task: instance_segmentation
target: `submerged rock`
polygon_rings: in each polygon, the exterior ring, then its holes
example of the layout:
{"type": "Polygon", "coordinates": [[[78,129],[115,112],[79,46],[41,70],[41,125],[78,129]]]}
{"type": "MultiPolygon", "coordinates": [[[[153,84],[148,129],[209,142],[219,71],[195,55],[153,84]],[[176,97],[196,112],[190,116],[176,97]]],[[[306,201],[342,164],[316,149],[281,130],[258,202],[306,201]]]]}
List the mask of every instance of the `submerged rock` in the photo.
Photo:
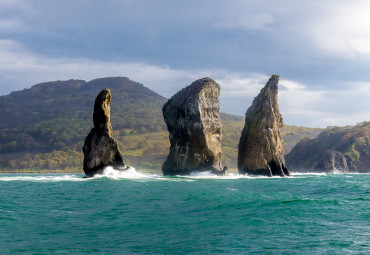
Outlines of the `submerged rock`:
{"type": "Polygon", "coordinates": [[[247,174],[273,176],[274,175],[282,176],[291,175],[285,165],[284,152],[280,130],[283,126],[283,120],[279,111],[278,98],[278,89],[279,75],[273,75],[269,80],[264,88],[260,92],[258,96],[254,99],[252,104],[246,112],[245,125],[239,142],[238,159],[238,169],[240,174],[247,174]]]}
{"type": "Polygon", "coordinates": [[[93,118],[94,126],[86,138],[83,147],[84,159],[83,168],[87,177],[91,177],[97,174],[101,174],[105,166],[112,166],[117,169],[124,170],[128,169],[128,168],[123,161],[122,156],[118,148],[117,142],[112,137],[112,129],[110,119],[110,110],[111,94],[109,89],[103,89],[95,100],[93,118]]]}
{"type": "Polygon", "coordinates": [[[168,128],[170,141],[171,145],[169,154],[162,167],[163,174],[167,175],[188,174],[194,171],[210,171],[219,175],[227,175],[227,168],[223,170],[221,158],[222,153],[221,148],[221,142],[222,138],[220,118],[220,106],[219,102],[220,92],[220,86],[213,80],[209,78],[203,78],[194,82],[174,95],[162,108],[163,116],[168,128]]]}

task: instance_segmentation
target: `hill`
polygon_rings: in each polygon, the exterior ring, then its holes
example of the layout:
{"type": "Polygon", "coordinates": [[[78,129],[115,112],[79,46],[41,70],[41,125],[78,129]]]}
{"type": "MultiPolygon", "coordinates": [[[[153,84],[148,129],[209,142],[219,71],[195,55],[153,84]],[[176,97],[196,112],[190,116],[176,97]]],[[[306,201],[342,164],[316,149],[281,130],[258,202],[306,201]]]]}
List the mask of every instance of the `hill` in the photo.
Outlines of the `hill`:
{"type": "MultiPolygon", "coordinates": [[[[125,160],[130,164],[140,168],[149,168],[159,170],[168,152],[169,144],[167,128],[163,120],[161,109],[167,99],[145,87],[141,84],[122,77],[112,77],[93,80],[89,82],[81,80],[55,81],[35,85],[29,89],[19,91],[0,97],[0,170],[7,171],[39,171],[40,169],[70,171],[82,171],[82,148],[84,139],[93,125],[92,121],[93,107],[95,98],[102,89],[108,88],[112,91],[111,114],[111,119],[114,132],[113,136],[118,142],[125,160]]],[[[224,164],[234,167],[236,163],[237,147],[244,122],[244,117],[221,113],[223,129],[223,142],[224,164]]],[[[283,136],[286,141],[286,151],[289,151],[303,136],[315,137],[322,129],[317,129],[289,126],[285,126],[282,131],[283,136]]]]}
{"type": "Polygon", "coordinates": [[[370,172],[369,166],[370,164],[370,122],[364,122],[355,126],[339,127],[330,128],[324,131],[315,139],[305,138],[298,143],[286,157],[287,166],[296,171],[335,172],[335,171],[348,172],[370,172]]]}

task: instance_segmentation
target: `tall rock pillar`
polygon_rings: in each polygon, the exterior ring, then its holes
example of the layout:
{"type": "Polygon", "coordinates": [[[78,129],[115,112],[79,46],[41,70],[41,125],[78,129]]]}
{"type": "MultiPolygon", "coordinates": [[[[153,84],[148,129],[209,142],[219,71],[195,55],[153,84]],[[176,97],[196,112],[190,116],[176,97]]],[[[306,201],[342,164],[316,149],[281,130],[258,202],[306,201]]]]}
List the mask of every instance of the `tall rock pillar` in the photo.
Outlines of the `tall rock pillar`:
{"type": "Polygon", "coordinates": [[[83,148],[84,158],[83,169],[87,177],[91,177],[97,174],[101,174],[105,166],[112,166],[122,170],[124,170],[128,168],[123,161],[122,156],[118,148],[117,142],[112,137],[112,129],[110,119],[110,110],[111,94],[109,89],[103,89],[95,100],[93,117],[94,127],[85,139],[83,148]]]}
{"type": "Polygon", "coordinates": [[[253,101],[252,105],[247,110],[245,118],[245,125],[240,138],[238,154],[238,169],[240,174],[247,174],[273,176],[277,175],[282,176],[291,175],[285,165],[284,152],[280,130],[283,126],[283,120],[279,111],[278,98],[278,89],[279,75],[273,75],[259,94],[253,101]]]}
{"type": "Polygon", "coordinates": [[[213,80],[209,78],[203,78],[194,82],[174,95],[162,108],[163,116],[168,128],[170,141],[171,145],[169,154],[162,167],[163,174],[167,175],[188,174],[194,171],[211,171],[216,174],[221,175],[227,174],[227,170],[222,170],[221,154],[222,156],[221,146],[222,134],[221,132],[219,96],[220,98],[220,86],[213,80]]]}

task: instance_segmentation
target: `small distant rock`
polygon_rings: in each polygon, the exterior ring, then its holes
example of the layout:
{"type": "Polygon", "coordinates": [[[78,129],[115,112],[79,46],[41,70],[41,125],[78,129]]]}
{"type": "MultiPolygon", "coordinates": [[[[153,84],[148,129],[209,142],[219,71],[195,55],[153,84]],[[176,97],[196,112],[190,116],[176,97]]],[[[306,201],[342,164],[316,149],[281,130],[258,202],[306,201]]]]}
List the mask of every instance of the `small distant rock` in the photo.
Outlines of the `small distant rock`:
{"type": "Polygon", "coordinates": [[[252,104],[246,112],[245,125],[239,142],[238,159],[238,169],[240,174],[246,174],[272,176],[289,176],[290,174],[285,164],[283,144],[280,131],[283,126],[283,120],[279,111],[278,98],[278,89],[279,75],[273,75],[259,94],[254,100],[252,104]]]}
{"type": "Polygon", "coordinates": [[[169,154],[162,167],[163,175],[182,175],[197,171],[208,171],[220,175],[226,175],[228,172],[226,168],[223,172],[221,157],[222,153],[221,148],[221,142],[222,138],[220,118],[220,105],[219,101],[220,93],[220,86],[213,80],[209,78],[203,78],[194,82],[174,95],[163,107],[162,112],[169,131],[169,137],[171,145],[169,154]]]}
{"type": "Polygon", "coordinates": [[[111,94],[109,89],[103,89],[95,100],[93,117],[94,127],[90,132],[86,138],[83,146],[84,160],[83,168],[87,177],[91,177],[97,174],[101,174],[106,166],[114,166],[116,169],[125,170],[129,168],[124,162],[116,141],[112,137],[112,129],[110,119],[110,110],[111,94]]]}

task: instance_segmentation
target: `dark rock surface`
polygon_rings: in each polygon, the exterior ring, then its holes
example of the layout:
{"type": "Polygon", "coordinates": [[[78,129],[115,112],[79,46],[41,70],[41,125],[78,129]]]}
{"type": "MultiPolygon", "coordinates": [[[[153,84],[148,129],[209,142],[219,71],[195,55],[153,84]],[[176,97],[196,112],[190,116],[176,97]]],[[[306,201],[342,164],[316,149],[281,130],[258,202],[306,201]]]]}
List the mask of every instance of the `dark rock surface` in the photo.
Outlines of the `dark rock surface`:
{"type": "Polygon", "coordinates": [[[222,157],[221,144],[222,136],[220,118],[220,106],[219,102],[220,92],[220,86],[213,80],[209,78],[203,78],[194,82],[174,95],[162,108],[163,115],[169,132],[169,137],[171,145],[169,154],[162,167],[163,175],[181,175],[188,174],[195,171],[211,171],[216,174],[221,175],[225,175],[229,172],[222,168],[221,155],[222,157]]]}
{"type": "Polygon", "coordinates": [[[259,94],[254,100],[252,104],[246,112],[245,125],[239,142],[238,159],[238,169],[240,174],[247,174],[273,176],[285,176],[290,174],[285,164],[283,144],[280,131],[283,126],[283,120],[279,111],[278,98],[278,89],[279,75],[273,75],[259,94]]]}
{"type": "Polygon", "coordinates": [[[349,170],[348,165],[347,159],[346,159],[345,155],[340,152],[332,150],[326,150],[325,152],[316,163],[315,167],[314,168],[315,171],[334,172],[346,172],[349,170]]]}
{"type": "Polygon", "coordinates": [[[111,94],[109,89],[103,89],[95,99],[93,119],[94,127],[90,132],[86,138],[83,146],[84,160],[83,168],[87,177],[91,177],[97,174],[101,174],[105,166],[112,166],[118,169],[126,170],[128,168],[123,161],[122,156],[118,148],[118,145],[112,137],[112,129],[110,119],[110,110],[111,94]]]}

